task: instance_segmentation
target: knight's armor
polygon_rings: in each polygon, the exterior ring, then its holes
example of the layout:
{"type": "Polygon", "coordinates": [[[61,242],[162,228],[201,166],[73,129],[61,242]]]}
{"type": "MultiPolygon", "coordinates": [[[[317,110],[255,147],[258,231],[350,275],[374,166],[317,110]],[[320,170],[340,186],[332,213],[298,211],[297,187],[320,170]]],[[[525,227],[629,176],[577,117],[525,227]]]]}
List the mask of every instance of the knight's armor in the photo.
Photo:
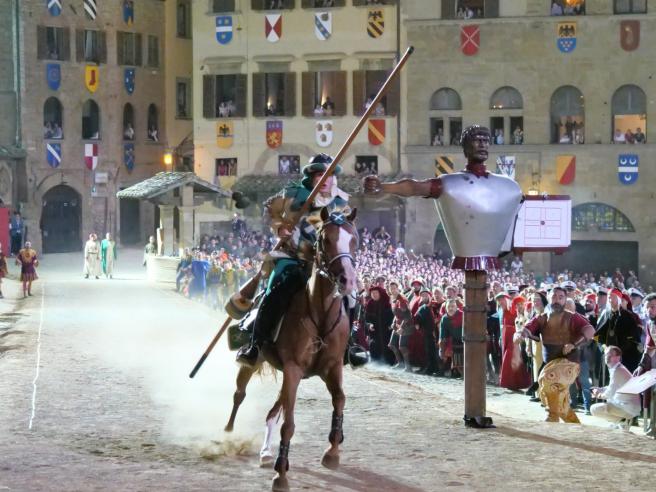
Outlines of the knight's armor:
{"type": "Polygon", "coordinates": [[[447,239],[454,256],[452,268],[467,270],[491,270],[500,269],[499,254],[511,250],[515,221],[523,196],[520,187],[514,180],[501,175],[490,173],[481,177],[467,171],[440,176],[441,192],[437,201],[438,212],[444,228],[447,239]]]}

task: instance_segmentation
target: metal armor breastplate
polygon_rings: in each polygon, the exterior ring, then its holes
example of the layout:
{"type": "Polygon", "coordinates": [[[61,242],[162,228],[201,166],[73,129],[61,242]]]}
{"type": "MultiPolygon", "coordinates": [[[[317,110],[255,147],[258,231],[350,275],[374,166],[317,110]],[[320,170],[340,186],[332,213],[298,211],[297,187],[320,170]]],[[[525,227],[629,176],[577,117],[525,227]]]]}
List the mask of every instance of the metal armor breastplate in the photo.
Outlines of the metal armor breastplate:
{"type": "Polygon", "coordinates": [[[563,346],[570,342],[571,337],[570,333],[571,313],[565,311],[559,316],[553,316],[549,317],[546,324],[541,333],[543,343],[550,345],[559,345],[563,346]]]}
{"type": "Polygon", "coordinates": [[[459,172],[441,176],[443,187],[441,195],[437,201],[439,214],[453,255],[457,257],[476,257],[480,256],[497,257],[502,251],[504,241],[513,228],[522,197],[522,193],[518,184],[512,179],[491,173],[486,177],[478,177],[468,172],[459,172]]]}

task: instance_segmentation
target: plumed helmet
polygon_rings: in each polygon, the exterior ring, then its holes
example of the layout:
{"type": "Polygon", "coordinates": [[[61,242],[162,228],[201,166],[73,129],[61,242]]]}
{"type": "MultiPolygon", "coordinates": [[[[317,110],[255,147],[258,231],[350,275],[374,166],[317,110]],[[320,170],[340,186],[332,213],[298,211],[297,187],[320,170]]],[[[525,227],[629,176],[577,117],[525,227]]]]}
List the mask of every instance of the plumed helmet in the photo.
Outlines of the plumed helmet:
{"type": "MultiPolygon", "coordinates": [[[[310,158],[308,165],[304,166],[302,170],[303,176],[301,183],[304,187],[311,190],[312,188],[312,183],[313,175],[317,173],[324,173],[333,161],[332,157],[324,153],[320,153],[310,158]]],[[[342,171],[342,167],[338,164],[334,170],[333,175],[339,175],[342,171]]]]}

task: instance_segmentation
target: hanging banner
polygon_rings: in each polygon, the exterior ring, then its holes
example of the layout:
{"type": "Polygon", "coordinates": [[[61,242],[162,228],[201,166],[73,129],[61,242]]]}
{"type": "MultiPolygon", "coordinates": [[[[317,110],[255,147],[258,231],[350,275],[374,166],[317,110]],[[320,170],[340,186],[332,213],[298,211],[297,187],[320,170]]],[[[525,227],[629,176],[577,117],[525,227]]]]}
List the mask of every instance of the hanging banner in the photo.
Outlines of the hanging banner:
{"type": "Polygon", "coordinates": [[[620,154],[618,157],[618,177],[621,184],[628,185],[634,184],[638,180],[639,174],[639,156],[636,154],[620,154]]]}
{"type": "Polygon", "coordinates": [[[557,45],[559,50],[564,53],[570,53],[577,47],[577,22],[562,22],[557,24],[557,45]]]}
{"type": "Polygon", "coordinates": [[[282,35],[282,14],[266,14],[265,17],[265,36],[268,41],[273,43],[279,41],[282,35]]]}
{"type": "Polygon", "coordinates": [[[46,0],[47,9],[51,16],[59,16],[61,13],[62,9],[62,5],[61,0],[46,0]]]}
{"type": "Polygon", "coordinates": [[[279,147],[282,143],[283,133],[283,122],[280,120],[276,120],[272,121],[266,121],[266,140],[268,147],[275,149],[279,147]]]}
{"type": "Polygon", "coordinates": [[[216,16],[216,39],[218,43],[224,45],[228,44],[232,40],[233,34],[233,22],[231,16],[216,16]]]}
{"type": "Polygon", "coordinates": [[[371,145],[379,145],[383,143],[385,139],[385,119],[368,119],[368,140],[371,145]]]}
{"type": "Polygon", "coordinates": [[[576,156],[572,155],[561,155],[556,157],[556,174],[558,181],[561,185],[568,185],[574,182],[576,173],[576,156]]]}
{"type": "Polygon", "coordinates": [[[216,125],[217,147],[226,149],[231,147],[233,143],[234,134],[233,129],[233,122],[229,120],[220,120],[222,121],[217,121],[216,125]]]}
{"type": "Polygon", "coordinates": [[[326,147],[330,146],[333,140],[333,120],[320,120],[315,123],[315,139],[317,143],[320,147],[326,147]]]}
{"type": "Polygon", "coordinates": [[[314,20],[315,26],[315,34],[318,39],[323,41],[328,39],[331,35],[332,29],[332,13],[328,12],[320,12],[315,14],[314,20]]]}
{"type": "Polygon", "coordinates": [[[97,9],[96,0],[83,0],[83,4],[85,12],[88,18],[92,20],[95,20],[97,16],[97,9]]]}
{"type": "Polygon", "coordinates": [[[61,163],[61,157],[62,155],[61,150],[61,144],[55,143],[46,143],[46,159],[48,164],[53,168],[57,168],[61,163]]]}
{"type": "Polygon", "coordinates": [[[626,20],[620,22],[620,44],[623,50],[628,51],[633,51],[639,47],[640,41],[640,20],[626,20]]]}
{"type": "Polygon", "coordinates": [[[515,180],[516,160],[515,156],[500,155],[496,159],[496,173],[510,178],[515,180]]]}
{"type": "Polygon", "coordinates": [[[135,68],[126,68],[124,71],[124,84],[126,91],[129,95],[133,94],[135,87],[135,80],[136,72],[135,68]]]}
{"type": "Polygon", "coordinates": [[[48,63],[46,66],[46,77],[48,86],[50,89],[55,91],[59,89],[61,82],[61,71],[59,63],[48,63]]]}
{"type": "Polygon", "coordinates": [[[480,45],[480,26],[476,25],[467,25],[461,27],[460,35],[461,47],[461,52],[467,56],[473,56],[478,52],[480,45]]]}
{"type": "Polygon", "coordinates": [[[98,87],[99,81],[99,75],[98,66],[88,65],[85,68],[85,86],[91,93],[95,93],[98,87]]]}
{"type": "Polygon", "coordinates": [[[98,164],[98,144],[85,144],[84,157],[85,164],[88,170],[95,170],[98,164]]]}
{"type": "Polygon", "coordinates": [[[134,0],[123,0],[123,19],[127,26],[132,26],[134,22],[134,0]]]}
{"type": "Polygon", "coordinates": [[[383,34],[384,30],[384,11],[380,9],[370,9],[368,12],[366,29],[369,36],[373,38],[378,38],[383,34]]]}
{"type": "Polygon", "coordinates": [[[455,167],[454,160],[449,156],[442,155],[435,158],[435,176],[439,176],[445,174],[450,174],[454,172],[455,167]]]}
{"type": "Polygon", "coordinates": [[[130,143],[124,145],[124,163],[126,167],[130,173],[133,169],[135,164],[135,149],[134,144],[130,143]]]}

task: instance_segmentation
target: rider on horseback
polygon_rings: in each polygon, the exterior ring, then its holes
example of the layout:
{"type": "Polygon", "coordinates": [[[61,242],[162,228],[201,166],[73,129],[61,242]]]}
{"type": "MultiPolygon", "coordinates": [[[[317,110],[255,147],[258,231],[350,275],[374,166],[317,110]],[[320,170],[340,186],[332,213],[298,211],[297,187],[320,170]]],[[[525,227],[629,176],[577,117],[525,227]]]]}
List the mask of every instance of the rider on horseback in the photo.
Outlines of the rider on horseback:
{"type": "Polygon", "coordinates": [[[255,320],[250,346],[239,350],[237,357],[238,362],[254,366],[257,362],[261,345],[270,337],[281,318],[288,308],[294,295],[306,285],[314,258],[314,246],[316,239],[316,232],[321,226],[320,210],[325,206],[331,211],[347,211],[349,195],[337,187],[336,175],[341,173],[341,167],[337,165],[332,176],[326,180],[311,206],[309,214],[304,217],[299,217],[301,208],[309,196],[312,190],[332,161],[331,156],[321,153],[312,158],[302,171],[303,177],[300,183],[293,183],[265,202],[265,213],[270,220],[273,231],[279,238],[286,239],[284,246],[276,251],[272,251],[265,261],[271,271],[265,293],[255,320]]]}

